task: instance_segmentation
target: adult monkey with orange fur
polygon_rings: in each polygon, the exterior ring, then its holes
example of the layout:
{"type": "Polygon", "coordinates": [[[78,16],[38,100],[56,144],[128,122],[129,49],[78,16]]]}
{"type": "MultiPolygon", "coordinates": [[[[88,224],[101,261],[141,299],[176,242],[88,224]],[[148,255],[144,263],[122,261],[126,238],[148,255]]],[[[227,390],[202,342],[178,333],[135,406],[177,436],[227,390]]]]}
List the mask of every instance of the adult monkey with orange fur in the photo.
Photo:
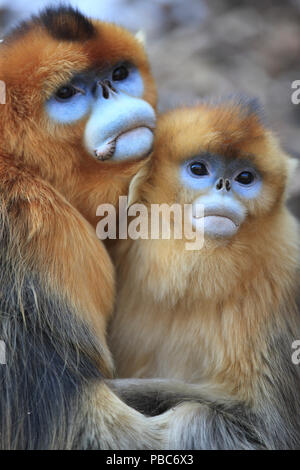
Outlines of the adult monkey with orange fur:
{"type": "Polygon", "coordinates": [[[140,163],[139,159],[151,150],[154,121],[155,89],[144,50],[130,33],[114,25],[89,20],[70,8],[61,8],[57,10],[49,9],[17,29],[5,39],[0,48],[0,79],[6,83],[6,104],[1,107],[0,141],[1,287],[0,339],[6,345],[6,365],[0,365],[0,449],[135,448],[157,448],[162,446],[166,417],[149,419],[124,404],[103,382],[103,378],[112,376],[113,367],[105,336],[106,322],[111,312],[114,298],[114,272],[109,256],[86,219],[93,223],[97,206],[102,202],[115,203],[119,194],[126,192],[129,179],[140,163]]]}
{"type": "Polygon", "coordinates": [[[129,194],[130,202],[144,203],[149,209],[151,204],[192,204],[191,222],[196,231],[204,228],[204,247],[198,251],[186,251],[187,239],[119,241],[115,253],[119,286],[116,313],[112,321],[110,343],[119,377],[155,377],[181,380],[186,383],[161,382],[159,395],[150,381],[142,403],[126,395],[142,384],[139,380],[120,383],[124,388],[123,396],[135,407],[152,414],[177,403],[180,393],[183,400],[194,398],[195,403],[183,404],[175,411],[173,425],[170,429],[170,438],[179,448],[222,449],[292,449],[300,447],[300,382],[299,369],[292,361],[292,343],[300,337],[300,321],[296,298],[299,291],[299,230],[297,222],[284,205],[288,175],[295,163],[283,151],[274,135],[263,125],[256,104],[246,99],[180,109],[169,112],[159,119],[153,157],[132,181],[129,194]],[[145,404],[152,406],[151,397],[156,399],[156,409],[145,408],[145,404]],[[205,214],[197,214],[198,205],[203,205],[205,214]]]}
{"type": "Polygon", "coordinates": [[[73,9],[67,7],[58,9],[47,9],[39,16],[21,25],[7,37],[1,45],[0,69],[1,79],[6,85],[7,92],[6,103],[1,110],[1,149],[3,154],[11,155],[39,176],[48,181],[92,223],[96,224],[96,208],[101,203],[117,203],[119,194],[126,194],[128,182],[139,166],[139,160],[148,154],[152,146],[155,123],[156,90],[143,45],[128,31],[113,24],[89,20],[73,9]]]}

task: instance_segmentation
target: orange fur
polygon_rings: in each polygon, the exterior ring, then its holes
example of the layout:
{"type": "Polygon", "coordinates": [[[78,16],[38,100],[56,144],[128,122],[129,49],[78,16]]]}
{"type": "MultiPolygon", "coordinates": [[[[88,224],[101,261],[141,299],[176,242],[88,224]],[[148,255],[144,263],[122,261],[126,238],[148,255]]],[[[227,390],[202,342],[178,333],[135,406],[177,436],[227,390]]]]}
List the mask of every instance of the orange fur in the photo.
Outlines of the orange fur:
{"type": "Polygon", "coordinates": [[[114,296],[114,274],[112,264],[104,247],[100,244],[91,227],[80,215],[56,190],[21,166],[13,165],[11,161],[2,157],[0,164],[1,206],[1,211],[4,215],[8,209],[10,220],[13,225],[11,232],[20,253],[10,253],[12,260],[21,254],[24,265],[36,272],[44,273],[45,278],[48,288],[54,292],[60,292],[61,296],[71,303],[77,312],[85,312],[85,319],[93,329],[104,346],[104,360],[100,368],[110,377],[112,369],[112,360],[106,346],[105,329],[107,320],[111,312],[114,296]],[[97,288],[101,279],[101,291],[97,288]]]}

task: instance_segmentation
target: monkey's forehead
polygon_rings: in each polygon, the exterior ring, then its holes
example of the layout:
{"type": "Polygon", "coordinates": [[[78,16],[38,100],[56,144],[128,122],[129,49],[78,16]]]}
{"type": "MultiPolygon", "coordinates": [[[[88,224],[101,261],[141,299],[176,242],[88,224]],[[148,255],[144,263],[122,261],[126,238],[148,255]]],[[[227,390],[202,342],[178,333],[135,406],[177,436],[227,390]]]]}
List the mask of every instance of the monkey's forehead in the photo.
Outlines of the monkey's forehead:
{"type": "Polygon", "coordinates": [[[256,109],[252,107],[252,103],[238,101],[234,99],[229,101],[221,101],[217,103],[208,101],[199,103],[195,106],[178,108],[166,113],[159,118],[157,129],[157,142],[165,140],[164,136],[172,134],[174,139],[169,139],[171,145],[183,154],[182,158],[185,158],[185,148],[188,153],[200,149],[206,152],[227,155],[231,158],[235,153],[239,154],[242,149],[249,153],[254,144],[264,141],[268,131],[262,122],[260,114],[256,109]]]}
{"type": "Polygon", "coordinates": [[[265,124],[261,116],[261,111],[257,104],[240,98],[230,98],[230,100],[224,99],[217,102],[202,102],[194,106],[177,108],[160,116],[157,123],[155,148],[154,149],[154,159],[180,163],[199,155],[207,153],[219,155],[229,159],[241,158],[251,160],[260,171],[273,173],[282,172],[288,157],[282,150],[276,137],[265,124]]]}
{"type": "Polygon", "coordinates": [[[38,16],[34,16],[28,21],[22,23],[9,34],[1,45],[2,53],[1,67],[4,71],[10,68],[10,74],[21,69],[32,69],[35,64],[37,69],[48,66],[48,73],[52,69],[54,73],[63,73],[63,68],[67,71],[72,68],[76,72],[96,66],[102,66],[106,67],[122,60],[129,61],[133,63],[143,70],[148,71],[149,65],[144,49],[135,36],[125,29],[114,24],[92,20],[82,15],[79,11],[69,7],[47,8],[38,16]]]}

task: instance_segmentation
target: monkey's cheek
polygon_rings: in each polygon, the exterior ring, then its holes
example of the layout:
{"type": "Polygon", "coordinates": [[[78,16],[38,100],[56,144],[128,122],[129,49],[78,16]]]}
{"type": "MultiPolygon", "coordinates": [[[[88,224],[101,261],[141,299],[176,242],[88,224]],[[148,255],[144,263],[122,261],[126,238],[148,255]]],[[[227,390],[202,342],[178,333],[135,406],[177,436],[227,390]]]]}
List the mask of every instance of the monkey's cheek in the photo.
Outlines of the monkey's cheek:
{"type": "Polygon", "coordinates": [[[236,234],[239,228],[240,227],[230,219],[226,217],[218,216],[206,216],[202,218],[193,218],[193,225],[196,230],[204,232],[204,237],[219,238],[230,238],[236,234]]]}
{"type": "Polygon", "coordinates": [[[154,138],[153,133],[149,128],[145,127],[140,127],[135,129],[128,131],[122,134],[117,138],[116,143],[116,148],[114,153],[111,159],[113,161],[118,161],[127,159],[131,159],[142,158],[148,155],[151,151],[153,146],[153,142],[154,138]]]}

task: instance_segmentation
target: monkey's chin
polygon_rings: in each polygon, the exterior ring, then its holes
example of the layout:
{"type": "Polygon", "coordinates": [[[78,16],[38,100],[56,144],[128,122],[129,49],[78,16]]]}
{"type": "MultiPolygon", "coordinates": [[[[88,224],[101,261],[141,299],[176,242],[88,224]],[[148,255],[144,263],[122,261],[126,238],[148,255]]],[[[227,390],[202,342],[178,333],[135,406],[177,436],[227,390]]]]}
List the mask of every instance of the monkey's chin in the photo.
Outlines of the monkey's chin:
{"type": "Polygon", "coordinates": [[[105,143],[98,148],[95,153],[97,158],[100,160],[108,160],[112,162],[117,161],[115,162],[131,159],[139,159],[147,156],[152,151],[154,137],[153,132],[149,127],[142,126],[127,131],[118,135],[117,137],[105,143]]]}
{"type": "Polygon", "coordinates": [[[196,230],[200,230],[204,232],[204,236],[206,237],[220,239],[226,239],[230,238],[236,234],[239,228],[239,226],[229,218],[227,217],[216,215],[209,215],[201,218],[193,218],[193,225],[196,230]]]}

